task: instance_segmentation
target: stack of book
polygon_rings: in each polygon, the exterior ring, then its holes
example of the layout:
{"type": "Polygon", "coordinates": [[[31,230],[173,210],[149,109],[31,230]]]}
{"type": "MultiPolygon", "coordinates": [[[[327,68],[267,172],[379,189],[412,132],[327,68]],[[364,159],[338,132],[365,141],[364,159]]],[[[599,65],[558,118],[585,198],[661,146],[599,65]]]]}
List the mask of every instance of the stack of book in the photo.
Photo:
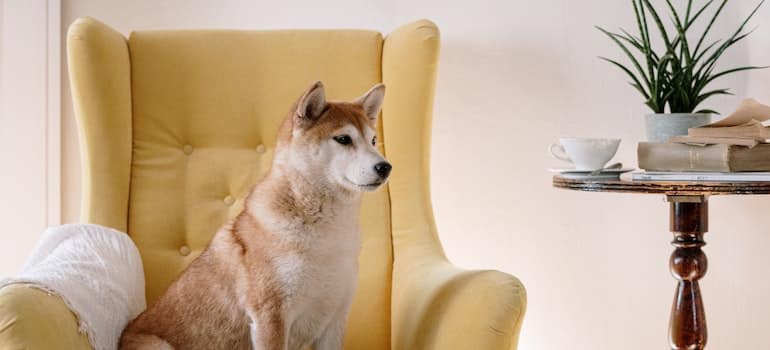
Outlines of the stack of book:
{"type": "Polygon", "coordinates": [[[763,105],[752,99],[743,101],[737,111],[721,121],[703,126],[689,129],[687,136],[674,137],[666,143],[657,143],[641,142],[638,146],[638,166],[646,171],[633,174],[633,180],[654,181],[728,181],[733,182],[770,181],[770,106],[763,105]]]}

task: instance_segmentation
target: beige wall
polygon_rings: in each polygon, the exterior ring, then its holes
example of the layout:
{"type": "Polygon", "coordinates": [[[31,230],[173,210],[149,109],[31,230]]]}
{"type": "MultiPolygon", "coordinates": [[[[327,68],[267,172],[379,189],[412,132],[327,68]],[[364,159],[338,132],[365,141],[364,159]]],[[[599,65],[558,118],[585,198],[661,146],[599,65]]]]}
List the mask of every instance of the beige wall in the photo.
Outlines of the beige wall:
{"type": "Polygon", "coordinates": [[[0,0],[0,225],[0,277],[16,274],[46,226],[59,224],[59,134],[59,123],[58,100],[59,92],[58,58],[59,48],[52,40],[48,27],[50,18],[56,18],[54,38],[58,38],[59,21],[58,0],[0,0]],[[48,64],[54,60],[56,70],[49,69],[48,64]]]}
{"type": "MultiPolygon", "coordinates": [[[[404,22],[423,17],[435,20],[441,28],[443,45],[435,112],[432,171],[434,202],[440,235],[449,256],[461,266],[498,269],[517,275],[527,285],[530,304],[521,339],[521,349],[662,349],[667,346],[666,329],[675,284],[668,271],[669,242],[667,204],[658,196],[571,193],[552,189],[546,168],[561,165],[547,157],[546,146],[561,135],[612,136],[624,138],[617,159],[635,166],[635,144],[643,137],[642,117],[646,110],[620,73],[594,57],[598,55],[618,56],[618,51],[591,26],[595,24],[633,28],[632,13],[627,1],[606,0],[482,1],[394,0],[352,1],[236,1],[138,1],[67,0],[62,5],[64,27],[79,16],[91,15],[126,33],[133,29],[225,27],[238,28],[359,27],[389,31],[404,22]]],[[[706,236],[711,267],[703,283],[712,349],[770,349],[770,339],[764,335],[770,326],[770,281],[767,277],[770,243],[769,198],[718,197],[711,200],[711,232],[706,236]]],[[[77,145],[68,88],[64,90],[63,208],[65,221],[77,221],[79,183],[77,145]]],[[[758,31],[726,56],[725,64],[770,64],[770,6],[759,12],[758,31]]],[[[770,71],[720,80],[739,96],[750,95],[770,102],[770,71]]],[[[731,2],[714,31],[723,34],[732,29],[754,1],[731,2]]],[[[739,99],[730,97],[711,100],[708,106],[727,112],[739,99]]]]}

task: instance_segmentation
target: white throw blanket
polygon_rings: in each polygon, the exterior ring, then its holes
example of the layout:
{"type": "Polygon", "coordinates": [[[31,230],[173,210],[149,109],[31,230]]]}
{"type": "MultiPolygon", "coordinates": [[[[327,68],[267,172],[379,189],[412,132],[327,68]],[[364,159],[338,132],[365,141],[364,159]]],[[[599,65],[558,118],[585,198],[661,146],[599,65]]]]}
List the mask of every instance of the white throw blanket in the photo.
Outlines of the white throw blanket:
{"type": "Polygon", "coordinates": [[[116,349],[121,332],[127,323],[146,308],[145,283],[141,258],[136,247],[127,234],[103,226],[75,224],[49,228],[45,233],[23,268],[20,277],[0,280],[0,288],[11,284],[24,283],[60,296],[77,317],[80,331],[86,333],[91,344],[97,350],[116,349]]]}

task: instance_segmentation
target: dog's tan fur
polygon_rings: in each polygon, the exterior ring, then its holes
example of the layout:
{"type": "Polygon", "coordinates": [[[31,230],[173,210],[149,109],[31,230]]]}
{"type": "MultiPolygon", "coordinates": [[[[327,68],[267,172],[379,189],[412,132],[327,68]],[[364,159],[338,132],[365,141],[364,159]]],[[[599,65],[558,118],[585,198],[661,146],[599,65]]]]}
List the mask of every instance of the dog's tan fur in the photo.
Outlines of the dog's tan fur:
{"type": "MultiPolygon", "coordinates": [[[[311,345],[317,350],[340,349],[348,312],[355,288],[360,240],[357,222],[361,188],[328,179],[322,164],[308,164],[330,152],[367,152],[369,159],[381,158],[365,138],[372,137],[385,88],[380,84],[354,102],[325,102],[322,83],[316,82],[294,105],[279,130],[274,161],[270,171],[247,195],[243,212],[219,229],[208,246],[172,284],[164,295],[126,327],[120,341],[120,349],[300,349],[311,345]],[[329,141],[343,130],[354,130],[354,144],[344,147],[329,141]]],[[[384,178],[373,186],[368,184],[364,190],[371,190],[385,182],[384,178]]]]}

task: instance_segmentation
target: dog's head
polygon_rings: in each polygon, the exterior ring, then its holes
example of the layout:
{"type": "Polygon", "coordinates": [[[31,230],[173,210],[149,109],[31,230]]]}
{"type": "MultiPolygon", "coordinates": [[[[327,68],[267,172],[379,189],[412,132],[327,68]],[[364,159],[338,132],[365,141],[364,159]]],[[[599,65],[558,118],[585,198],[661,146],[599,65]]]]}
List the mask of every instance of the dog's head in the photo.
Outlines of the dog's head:
{"type": "Polygon", "coordinates": [[[377,150],[376,126],[378,116],[384,99],[385,85],[377,84],[359,98],[349,102],[334,102],[326,100],[322,82],[315,82],[300,98],[284,125],[284,145],[287,149],[285,161],[293,168],[314,179],[330,185],[336,185],[351,191],[373,191],[386,182],[390,174],[391,166],[377,150]]]}

